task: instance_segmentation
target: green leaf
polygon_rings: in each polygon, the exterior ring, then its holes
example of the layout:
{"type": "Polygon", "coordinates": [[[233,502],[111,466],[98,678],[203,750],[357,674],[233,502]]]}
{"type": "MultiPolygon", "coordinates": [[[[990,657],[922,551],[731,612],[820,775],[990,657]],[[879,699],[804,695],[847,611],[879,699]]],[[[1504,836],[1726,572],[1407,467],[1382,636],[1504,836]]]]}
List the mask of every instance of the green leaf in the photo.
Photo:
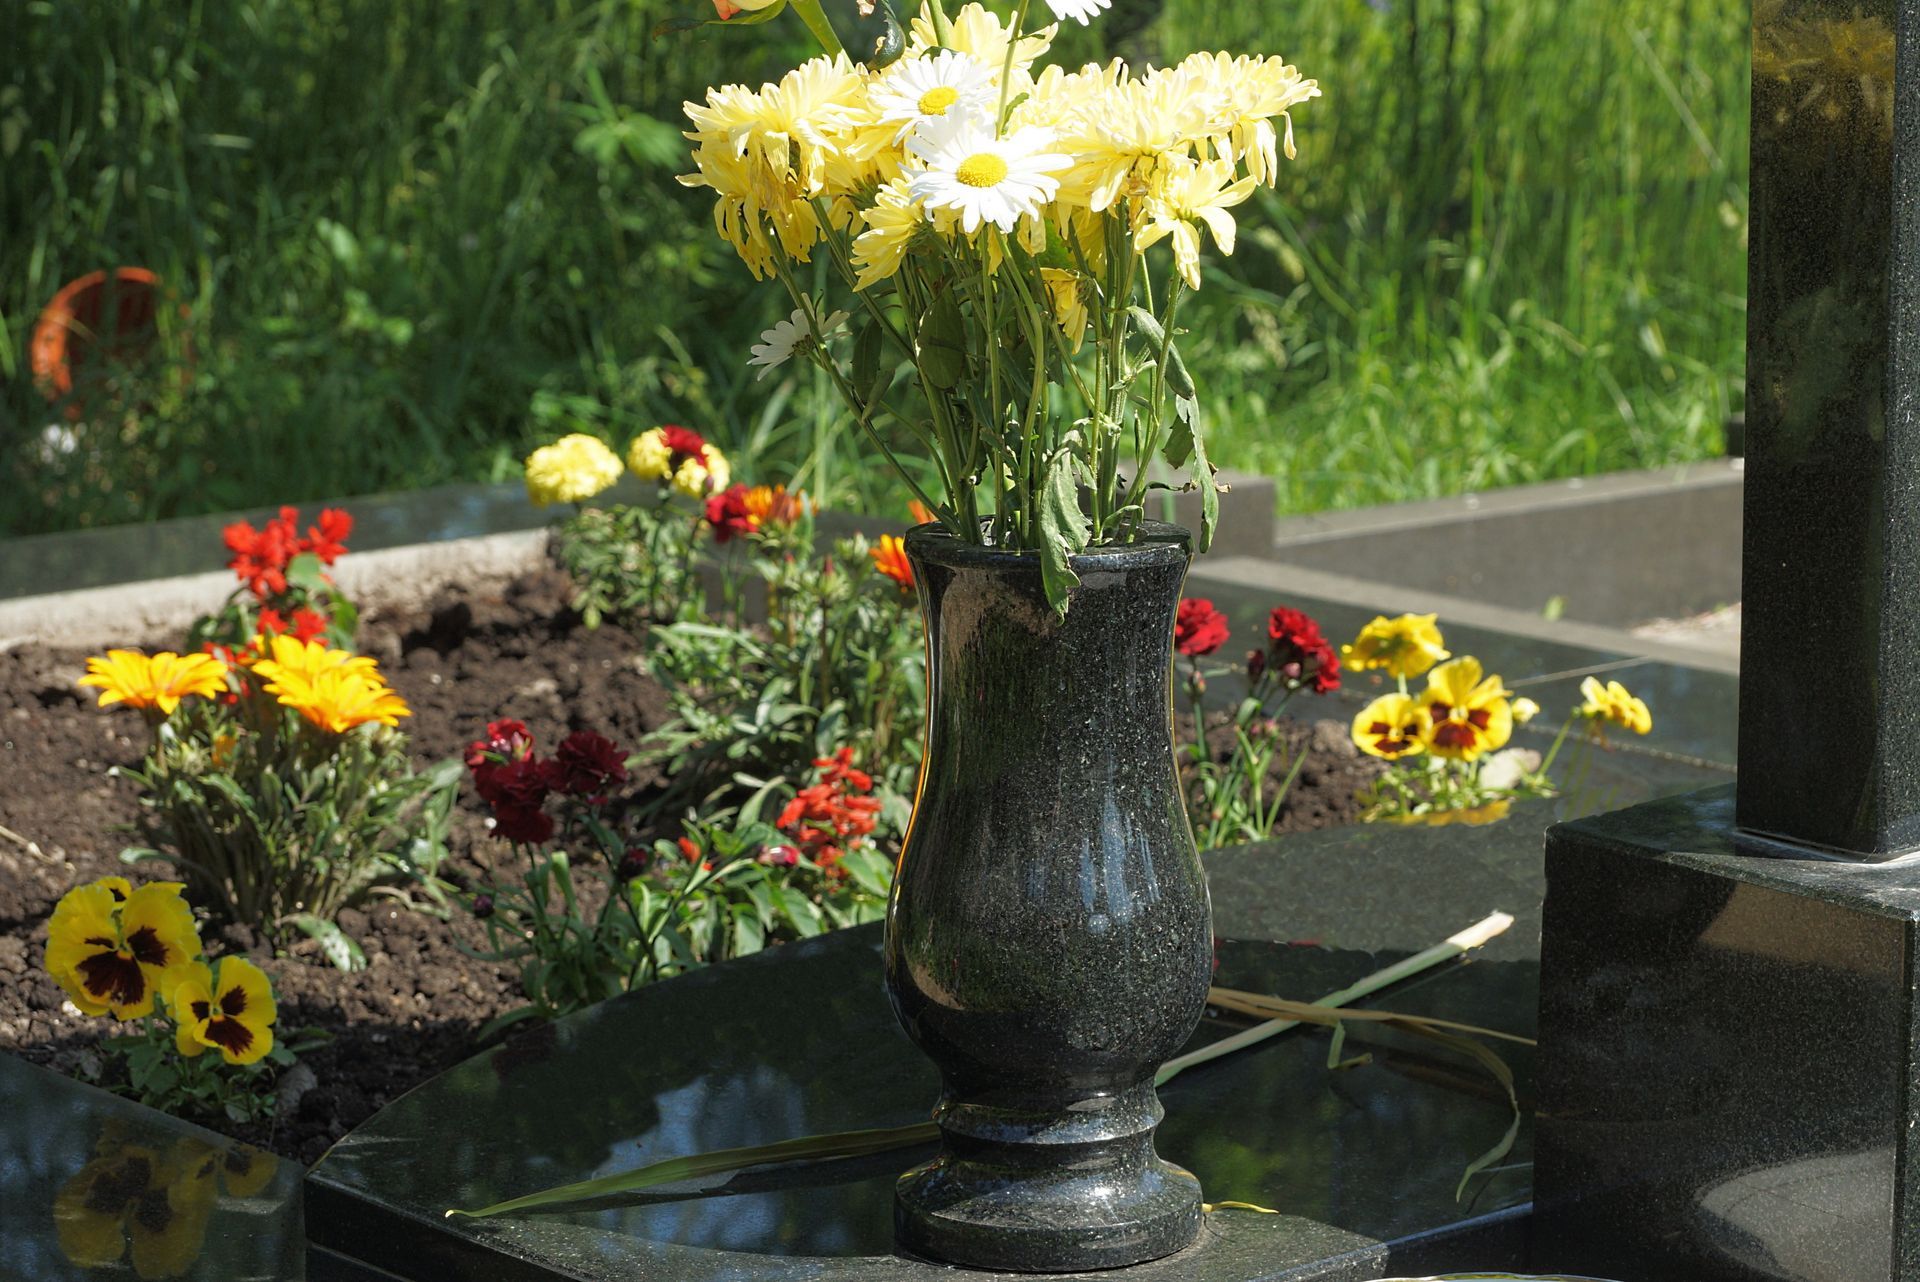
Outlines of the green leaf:
{"type": "Polygon", "coordinates": [[[310,552],[305,552],[294,557],[286,566],[285,576],[289,586],[301,588],[312,594],[317,594],[328,590],[330,586],[326,579],[325,570],[318,556],[310,552]]]}
{"type": "Polygon", "coordinates": [[[1080,582],[1071,567],[1071,557],[1084,549],[1091,534],[1091,523],[1081,509],[1075,458],[1070,448],[1056,453],[1048,466],[1039,497],[1040,552],[1043,586],[1048,601],[1062,618],[1068,611],[1070,590],[1080,582]]]}
{"type": "Polygon", "coordinates": [[[883,393],[892,371],[882,369],[884,334],[878,322],[871,319],[856,338],[851,365],[851,385],[860,399],[863,417],[871,418],[876,405],[883,393]]]}
{"type": "Polygon", "coordinates": [[[921,368],[932,385],[942,391],[951,390],[964,378],[967,370],[967,335],[964,321],[952,289],[936,291],[932,305],[922,320],[917,338],[921,368]]]}
{"type": "Polygon", "coordinates": [[[335,923],[310,913],[303,913],[288,917],[288,923],[316,941],[327,960],[341,970],[350,972],[365,969],[366,960],[361,947],[335,923]]]}

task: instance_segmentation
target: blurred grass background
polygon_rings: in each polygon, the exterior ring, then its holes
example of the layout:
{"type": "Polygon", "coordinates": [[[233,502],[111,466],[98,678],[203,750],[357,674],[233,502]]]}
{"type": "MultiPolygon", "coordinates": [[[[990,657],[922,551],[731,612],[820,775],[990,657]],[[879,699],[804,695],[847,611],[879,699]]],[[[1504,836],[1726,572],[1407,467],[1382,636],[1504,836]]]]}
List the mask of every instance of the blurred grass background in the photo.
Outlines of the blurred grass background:
{"type": "MultiPolygon", "coordinates": [[[[524,450],[568,430],[598,431],[617,443],[661,420],[700,427],[740,456],[737,475],[798,481],[834,503],[895,511],[899,488],[837,430],[837,407],[809,373],[757,383],[745,373],[746,346],[782,307],[712,235],[706,200],[671,181],[684,168],[678,105],[713,81],[768,79],[809,51],[798,21],[653,39],[657,22],[707,9],[703,0],[12,0],[0,15],[0,355],[0,533],[26,533],[515,475],[524,450]],[[116,264],[152,268],[171,290],[161,351],[71,420],[32,387],[27,344],[37,312],[68,279],[116,264]]],[[[1171,60],[1201,47],[1286,54],[1327,91],[1296,114],[1300,160],[1243,211],[1240,253],[1210,260],[1208,291],[1183,314],[1221,465],[1273,475],[1286,511],[1351,506],[1714,455],[1741,391],[1748,72],[1746,8],[1689,0],[1117,0],[1113,13],[1062,40],[1063,56],[1171,60]]]]}

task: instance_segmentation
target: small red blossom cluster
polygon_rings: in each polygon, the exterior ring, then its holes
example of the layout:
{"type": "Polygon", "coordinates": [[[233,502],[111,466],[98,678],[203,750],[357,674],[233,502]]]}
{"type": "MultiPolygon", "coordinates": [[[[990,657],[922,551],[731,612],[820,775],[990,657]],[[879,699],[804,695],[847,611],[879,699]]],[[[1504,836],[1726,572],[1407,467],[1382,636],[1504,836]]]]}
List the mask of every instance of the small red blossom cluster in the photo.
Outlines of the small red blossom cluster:
{"type": "Polygon", "coordinates": [[[834,756],[815,759],[814,764],[820,773],[817,782],[801,790],[780,815],[775,827],[794,840],[793,847],[775,847],[768,850],[769,862],[792,866],[801,855],[832,875],[844,875],[844,870],[837,867],[848,849],[862,845],[875,828],[881,801],[869,796],[874,784],[870,775],[854,767],[852,747],[842,747],[834,756]]]}
{"type": "Polygon", "coordinates": [[[233,555],[228,565],[260,601],[265,601],[287,590],[286,568],[296,556],[311,552],[323,565],[330,566],[347,551],[345,541],[352,531],[352,515],[340,509],[323,509],[303,536],[298,529],[296,508],[284,505],[276,517],[257,530],[245,520],[224,527],[222,540],[233,555]]]}
{"type": "Polygon", "coordinates": [[[628,781],[624,753],[608,738],[592,731],[576,731],[563,739],[550,759],[537,757],[533,738],[523,721],[504,719],[489,723],[485,738],[471,743],[464,758],[479,794],[493,812],[495,836],[521,844],[540,844],[552,838],[556,823],[545,807],[550,795],[559,794],[579,799],[591,807],[605,804],[611,791],[628,781]]]}
{"type": "Polygon", "coordinates": [[[663,425],[660,429],[662,443],[669,452],[669,474],[676,472],[687,461],[696,460],[705,466],[708,460],[708,447],[702,435],[695,430],[678,425],[663,425]]]}
{"type": "Polygon", "coordinates": [[[1310,683],[1317,693],[1330,693],[1339,689],[1341,682],[1338,654],[1325,638],[1317,622],[1305,613],[1284,607],[1276,607],[1271,612],[1268,625],[1269,643],[1265,651],[1252,651],[1248,657],[1249,678],[1257,681],[1264,671],[1271,669],[1293,690],[1310,683]]]}
{"type": "Polygon", "coordinates": [[[706,519],[714,534],[716,543],[725,544],[734,538],[753,534],[759,527],[759,521],[750,509],[748,503],[748,487],[743,484],[735,484],[724,491],[708,498],[705,503],[706,519]]]}
{"type": "Polygon", "coordinates": [[[1215,652],[1228,640],[1230,633],[1225,615],[1208,598],[1187,598],[1179,602],[1175,628],[1175,648],[1180,655],[1196,659],[1215,652]]]}

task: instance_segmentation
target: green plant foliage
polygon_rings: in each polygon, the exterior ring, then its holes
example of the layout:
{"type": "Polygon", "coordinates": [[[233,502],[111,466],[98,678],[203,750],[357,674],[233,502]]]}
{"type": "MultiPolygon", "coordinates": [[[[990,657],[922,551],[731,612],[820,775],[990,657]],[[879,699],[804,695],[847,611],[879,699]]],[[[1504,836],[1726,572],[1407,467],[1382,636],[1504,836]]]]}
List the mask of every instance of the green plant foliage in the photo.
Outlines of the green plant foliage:
{"type": "Polygon", "coordinates": [[[139,829],[145,844],[122,853],[128,863],[161,858],[179,871],[191,898],[219,919],[250,925],[281,945],[303,934],[318,938],[327,957],[349,969],[360,951],[331,922],[338,911],[382,882],[409,889],[429,884],[446,855],[447,832],[459,778],[459,762],[417,773],[409,761],[406,735],[375,724],[337,735],[315,731],[294,712],[267,704],[257,711],[273,724],[248,724],[232,706],[198,701],[184,705],[158,727],[152,747],[139,765],[115,770],[140,788],[139,829]]]}

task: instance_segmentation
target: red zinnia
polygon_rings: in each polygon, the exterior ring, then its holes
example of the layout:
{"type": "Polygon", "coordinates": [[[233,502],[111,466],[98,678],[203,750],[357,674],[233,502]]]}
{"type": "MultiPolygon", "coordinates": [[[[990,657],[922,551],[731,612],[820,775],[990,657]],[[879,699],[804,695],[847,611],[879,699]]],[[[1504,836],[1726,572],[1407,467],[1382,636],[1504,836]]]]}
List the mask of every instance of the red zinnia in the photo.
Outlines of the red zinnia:
{"type": "Polygon", "coordinates": [[[1214,653],[1229,638],[1229,629],[1225,615],[1217,609],[1208,598],[1191,598],[1180,601],[1178,609],[1175,632],[1175,647],[1178,653],[1188,657],[1195,658],[1214,653]]]}
{"type": "Polygon", "coordinates": [[[757,522],[746,504],[747,488],[744,484],[735,484],[725,491],[706,499],[706,519],[714,531],[717,542],[723,544],[740,535],[752,534],[757,528],[757,522]]]}

